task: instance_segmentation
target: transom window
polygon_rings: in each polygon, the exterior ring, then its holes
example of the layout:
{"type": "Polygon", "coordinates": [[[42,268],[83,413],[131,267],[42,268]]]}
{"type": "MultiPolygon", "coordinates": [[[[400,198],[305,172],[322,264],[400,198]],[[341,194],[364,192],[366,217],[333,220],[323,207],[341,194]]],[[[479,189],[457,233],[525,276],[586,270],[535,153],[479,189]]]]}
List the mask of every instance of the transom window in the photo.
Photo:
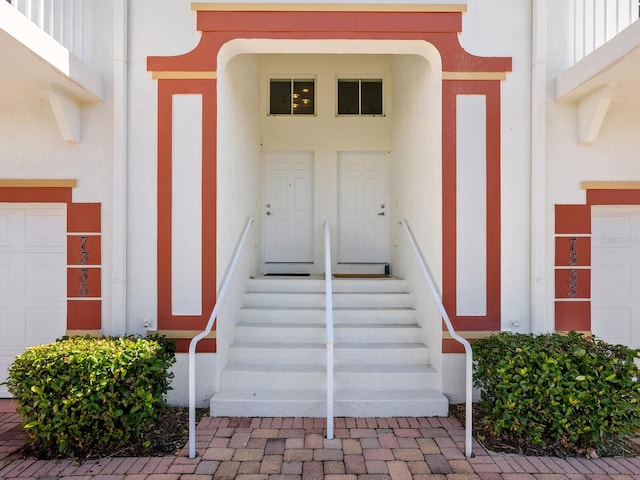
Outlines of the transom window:
{"type": "Polygon", "coordinates": [[[315,115],[315,79],[309,79],[279,78],[270,80],[270,94],[269,115],[315,115]]]}
{"type": "Polygon", "coordinates": [[[338,105],[338,115],[383,115],[383,84],[382,79],[338,79],[337,91],[338,105]]]}

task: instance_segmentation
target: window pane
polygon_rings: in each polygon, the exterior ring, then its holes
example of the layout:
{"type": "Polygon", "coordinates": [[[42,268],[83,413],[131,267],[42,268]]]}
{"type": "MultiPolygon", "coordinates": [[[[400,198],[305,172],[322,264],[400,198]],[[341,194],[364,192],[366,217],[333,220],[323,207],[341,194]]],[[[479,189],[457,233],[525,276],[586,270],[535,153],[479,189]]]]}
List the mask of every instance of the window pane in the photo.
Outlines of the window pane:
{"type": "Polygon", "coordinates": [[[308,114],[312,115],[315,113],[314,108],[314,81],[310,80],[294,80],[293,85],[293,90],[294,92],[292,102],[292,108],[293,114],[308,114]]]}
{"type": "Polygon", "coordinates": [[[270,106],[269,113],[273,115],[276,114],[291,114],[291,80],[270,80],[270,106]]]}
{"type": "Polygon", "coordinates": [[[382,102],[382,80],[362,80],[361,85],[361,114],[366,115],[371,115],[376,114],[380,115],[383,113],[382,102]]]}
{"type": "Polygon", "coordinates": [[[359,115],[359,80],[338,80],[338,115],[359,115]]]}

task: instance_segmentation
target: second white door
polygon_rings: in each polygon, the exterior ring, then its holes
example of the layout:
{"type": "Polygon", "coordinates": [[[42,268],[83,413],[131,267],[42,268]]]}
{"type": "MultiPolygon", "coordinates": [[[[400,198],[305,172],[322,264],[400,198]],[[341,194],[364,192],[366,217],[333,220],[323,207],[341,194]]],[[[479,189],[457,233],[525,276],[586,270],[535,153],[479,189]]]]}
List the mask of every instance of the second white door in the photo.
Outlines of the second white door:
{"type": "Polygon", "coordinates": [[[386,263],[388,259],[388,216],[387,193],[387,154],[383,152],[340,152],[338,159],[338,263],[386,263]]]}

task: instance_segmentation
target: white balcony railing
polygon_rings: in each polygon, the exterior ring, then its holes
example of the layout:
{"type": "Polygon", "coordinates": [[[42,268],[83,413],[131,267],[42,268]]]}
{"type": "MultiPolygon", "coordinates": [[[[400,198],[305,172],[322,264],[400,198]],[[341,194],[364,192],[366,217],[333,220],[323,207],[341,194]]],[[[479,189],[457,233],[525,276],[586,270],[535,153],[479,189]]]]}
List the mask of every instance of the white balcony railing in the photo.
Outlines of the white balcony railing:
{"type": "Polygon", "coordinates": [[[82,0],[8,0],[11,5],[27,17],[32,22],[79,58],[83,58],[83,35],[84,9],[82,0]]]}
{"type": "Polygon", "coordinates": [[[574,0],[574,64],[605,43],[634,22],[638,20],[640,11],[640,0],[574,0]]]}

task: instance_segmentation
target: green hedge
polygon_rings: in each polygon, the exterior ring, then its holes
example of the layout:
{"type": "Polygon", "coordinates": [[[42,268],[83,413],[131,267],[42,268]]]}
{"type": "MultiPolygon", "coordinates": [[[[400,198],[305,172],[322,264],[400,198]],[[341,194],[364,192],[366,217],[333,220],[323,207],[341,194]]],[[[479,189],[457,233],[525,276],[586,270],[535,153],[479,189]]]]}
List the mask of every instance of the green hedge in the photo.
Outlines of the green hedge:
{"type": "Polygon", "coordinates": [[[135,440],[158,419],[160,408],[166,406],[165,398],[172,375],[168,370],[175,361],[175,344],[162,337],[129,337],[112,338],[66,337],[51,344],[32,347],[19,356],[11,365],[7,382],[9,392],[15,397],[26,433],[26,441],[31,447],[51,455],[80,456],[103,449],[109,449],[118,444],[123,445],[135,440]]]}
{"type": "Polygon", "coordinates": [[[621,345],[610,345],[598,339],[572,332],[568,334],[553,334],[541,335],[500,333],[473,343],[474,359],[474,383],[481,391],[481,404],[486,422],[496,435],[506,436],[519,446],[556,447],[577,451],[588,448],[602,449],[609,440],[637,434],[640,430],[640,372],[634,361],[640,358],[640,350],[633,350],[621,345]]]}

